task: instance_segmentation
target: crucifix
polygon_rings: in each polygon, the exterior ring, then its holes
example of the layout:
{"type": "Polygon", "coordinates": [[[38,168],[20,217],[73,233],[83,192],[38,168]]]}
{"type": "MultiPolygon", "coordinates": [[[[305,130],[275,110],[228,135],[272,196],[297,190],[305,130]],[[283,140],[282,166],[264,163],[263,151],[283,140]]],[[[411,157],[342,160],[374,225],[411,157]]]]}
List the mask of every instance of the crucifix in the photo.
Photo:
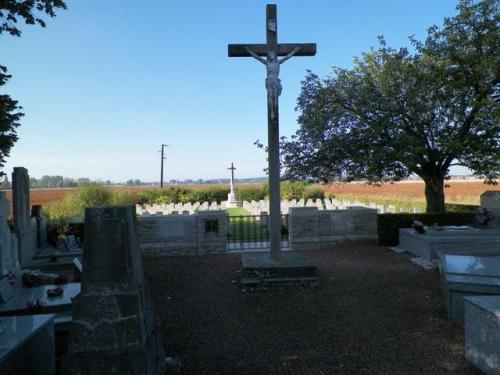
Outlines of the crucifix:
{"type": "Polygon", "coordinates": [[[314,56],[316,52],[316,44],[311,43],[305,44],[278,44],[277,37],[277,14],[276,5],[267,4],[266,9],[266,44],[228,44],[228,57],[252,57],[266,65],[267,73],[265,84],[267,92],[268,122],[268,154],[269,194],[270,208],[269,217],[270,247],[271,257],[278,260],[281,256],[281,220],[280,197],[280,170],[279,147],[279,122],[278,101],[282,88],[279,76],[280,65],[293,56],[314,56]]]}

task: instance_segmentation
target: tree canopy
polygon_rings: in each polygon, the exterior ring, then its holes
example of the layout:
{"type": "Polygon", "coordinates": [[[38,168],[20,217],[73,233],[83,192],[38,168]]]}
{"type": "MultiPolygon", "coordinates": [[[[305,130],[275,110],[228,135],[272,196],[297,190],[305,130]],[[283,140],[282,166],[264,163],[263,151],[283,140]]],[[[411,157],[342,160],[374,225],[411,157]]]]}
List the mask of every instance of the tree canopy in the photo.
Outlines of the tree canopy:
{"type": "Polygon", "coordinates": [[[423,43],[411,37],[412,51],[406,48],[395,49],[387,46],[383,38],[379,37],[379,46],[355,59],[352,69],[335,67],[330,77],[323,79],[309,71],[303,82],[297,108],[300,112],[298,132],[289,139],[283,139],[281,147],[286,178],[293,179],[305,178],[325,181],[362,179],[372,183],[398,181],[414,173],[424,180],[428,211],[444,212],[444,181],[453,165],[466,166],[492,183],[500,174],[500,111],[497,97],[500,83],[500,61],[499,0],[486,0],[475,3],[469,0],[461,0],[457,7],[458,13],[455,17],[445,19],[442,27],[431,26],[423,43]]]}
{"type": "MultiPolygon", "coordinates": [[[[21,107],[17,106],[18,102],[14,100],[8,95],[0,95],[0,168],[5,164],[6,158],[10,155],[10,150],[18,138],[16,133],[16,129],[20,124],[19,122],[24,113],[20,113],[21,107]]],[[[5,67],[0,66],[0,87],[4,85],[10,77],[6,72],[7,71],[5,67]]],[[[0,175],[4,175],[3,171],[0,175]]]]}
{"type": "Polygon", "coordinates": [[[21,31],[17,24],[19,19],[23,19],[26,24],[33,25],[37,24],[42,27],[46,27],[46,23],[42,17],[45,14],[51,17],[56,17],[56,8],[66,9],[66,3],[62,0],[26,0],[22,1],[18,0],[0,0],[0,34],[6,32],[14,36],[21,36],[21,31]]]}

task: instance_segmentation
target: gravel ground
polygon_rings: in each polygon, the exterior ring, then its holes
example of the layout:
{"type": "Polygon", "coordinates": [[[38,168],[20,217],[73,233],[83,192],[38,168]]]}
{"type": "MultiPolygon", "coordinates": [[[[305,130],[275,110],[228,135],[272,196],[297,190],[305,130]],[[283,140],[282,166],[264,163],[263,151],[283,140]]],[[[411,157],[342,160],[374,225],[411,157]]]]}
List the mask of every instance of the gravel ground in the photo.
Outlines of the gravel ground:
{"type": "Polygon", "coordinates": [[[355,243],[340,246],[330,251],[312,251],[308,253],[317,265],[322,285],[316,290],[296,288],[241,291],[233,281],[240,267],[240,254],[231,254],[195,257],[144,257],[145,273],[151,284],[157,317],[160,321],[167,355],[179,357],[183,364],[182,375],[199,374],[295,374],[320,375],[343,374],[480,374],[464,358],[464,329],[447,321],[445,317],[445,308],[440,288],[438,271],[425,271],[410,263],[408,255],[393,253],[386,248],[370,244],[355,243]]]}

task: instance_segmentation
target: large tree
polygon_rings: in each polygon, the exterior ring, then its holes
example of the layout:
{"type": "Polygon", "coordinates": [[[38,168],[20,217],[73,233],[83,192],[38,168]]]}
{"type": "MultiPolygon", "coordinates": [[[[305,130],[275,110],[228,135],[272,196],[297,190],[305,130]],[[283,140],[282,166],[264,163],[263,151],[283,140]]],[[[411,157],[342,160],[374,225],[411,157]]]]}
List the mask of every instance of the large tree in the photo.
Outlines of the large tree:
{"type": "MultiPolygon", "coordinates": [[[[18,138],[16,133],[16,129],[19,125],[19,121],[23,114],[18,110],[22,109],[17,105],[17,101],[13,100],[9,95],[0,95],[0,169],[4,165],[7,157],[9,156],[10,150],[18,138]]],[[[4,85],[8,80],[11,77],[5,73],[7,68],[0,66],[0,87],[4,85]]],[[[0,171],[0,176],[4,175],[4,173],[0,171]]]]}
{"type": "MultiPolygon", "coordinates": [[[[23,19],[26,24],[38,24],[45,28],[45,21],[41,18],[43,14],[54,17],[56,8],[67,8],[63,0],[0,0],[0,35],[4,32],[17,37],[21,35],[21,31],[18,26],[18,20],[23,19]]],[[[19,111],[23,108],[19,107],[17,101],[12,99],[9,95],[4,94],[0,96],[0,168],[3,167],[12,147],[18,138],[16,133],[16,129],[19,125],[19,121],[23,114],[19,111]]],[[[11,76],[7,74],[7,68],[0,64],[0,87],[4,86],[11,76]]],[[[0,172],[0,175],[4,175],[4,172],[0,172]]]]}
{"type": "Polygon", "coordinates": [[[457,5],[458,16],[445,19],[442,27],[431,27],[424,43],[411,38],[412,51],[402,48],[398,50],[388,47],[381,36],[379,45],[355,60],[352,69],[335,68],[329,78],[321,79],[310,71],[303,82],[297,108],[301,112],[298,121],[301,127],[290,140],[282,139],[282,154],[286,177],[291,179],[304,178],[326,181],[363,179],[374,184],[400,180],[414,173],[424,180],[428,212],[444,212],[444,182],[452,165],[464,165],[493,183],[500,174],[500,136],[498,92],[500,81],[500,21],[498,0],[485,0],[477,3],[467,0],[463,0],[457,5]]]}

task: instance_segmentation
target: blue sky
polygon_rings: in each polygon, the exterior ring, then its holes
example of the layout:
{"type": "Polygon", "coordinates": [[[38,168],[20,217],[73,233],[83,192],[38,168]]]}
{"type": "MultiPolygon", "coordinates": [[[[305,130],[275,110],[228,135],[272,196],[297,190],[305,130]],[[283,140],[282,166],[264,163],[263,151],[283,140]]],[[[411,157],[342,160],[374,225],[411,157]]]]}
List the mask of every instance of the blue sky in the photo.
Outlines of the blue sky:
{"type": "MultiPolygon", "coordinates": [[[[131,178],[159,181],[160,144],[168,143],[165,179],[229,177],[227,168],[232,160],[237,168],[236,178],[263,176],[266,154],[252,145],[257,138],[266,143],[267,125],[265,86],[265,67],[252,58],[227,58],[227,43],[265,43],[265,1],[253,0],[195,1],[149,0],[141,2],[126,0],[67,0],[68,10],[59,12],[56,18],[47,20],[47,28],[24,27],[21,39],[4,34],[0,35],[0,64],[6,65],[13,77],[0,93],[7,93],[20,102],[26,114],[18,131],[19,138],[3,171],[10,173],[14,166],[25,166],[35,178],[45,174],[108,179],[121,182],[131,178]]],[[[350,67],[354,57],[376,45],[378,35],[384,35],[389,45],[395,47],[409,46],[408,35],[423,39],[429,26],[442,23],[443,17],[454,15],[457,1],[453,0],[320,0],[314,1],[278,0],[278,37],[280,42],[317,42],[317,56],[292,58],[281,67],[283,92],[280,98],[280,127],[282,135],[291,135],[297,130],[295,103],[307,68],[321,76],[329,75],[332,66],[350,67]]]]}

